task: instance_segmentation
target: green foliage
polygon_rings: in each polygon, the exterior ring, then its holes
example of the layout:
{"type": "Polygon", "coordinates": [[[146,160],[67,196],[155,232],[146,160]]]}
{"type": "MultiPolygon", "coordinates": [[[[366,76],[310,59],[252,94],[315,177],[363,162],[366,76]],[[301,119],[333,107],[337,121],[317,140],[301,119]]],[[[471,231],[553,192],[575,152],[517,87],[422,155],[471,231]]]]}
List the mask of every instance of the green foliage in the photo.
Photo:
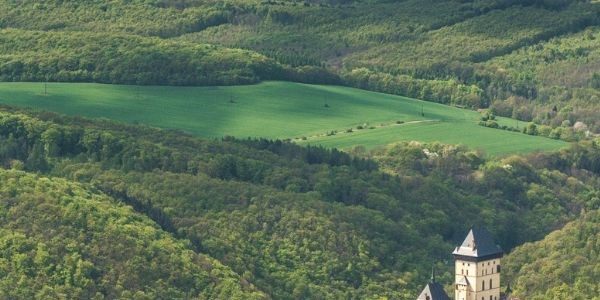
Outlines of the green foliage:
{"type": "Polygon", "coordinates": [[[171,42],[154,38],[146,38],[123,34],[25,31],[21,30],[1,30],[1,40],[3,46],[0,50],[0,79],[4,81],[63,81],[144,84],[197,85],[226,85],[256,82],[261,79],[269,79],[283,73],[281,66],[261,55],[252,52],[205,45],[171,42]]]}
{"type": "Polygon", "coordinates": [[[598,247],[600,232],[600,211],[597,209],[584,214],[561,229],[551,233],[543,240],[533,243],[527,243],[517,248],[504,260],[507,280],[511,285],[515,295],[522,298],[531,299],[592,299],[600,293],[598,282],[600,280],[598,247]]]}
{"type": "Polygon", "coordinates": [[[123,32],[146,36],[154,36],[166,38],[180,35],[184,33],[198,31],[208,27],[226,23],[230,18],[233,12],[242,8],[229,5],[220,6],[212,5],[198,5],[200,1],[165,1],[147,0],[125,1],[119,0],[108,3],[104,1],[89,0],[70,2],[55,0],[41,2],[29,0],[25,1],[0,1],[0,17],[3,27],[21,28],[31,30],[55,30],[97,32],[123,32]]]}
{"type": "Polygon", "coordinates": [[[594,75],[598,72],[598,3],[592,1],[558,0],[394,1],[225,1],[174,1],[141,0],[104,2],[92,1],[75,2],[51,1],[0,1],[0,26],[3,30],[0,51],[0,79],[7,81],[62,81],[178,85],[226,85],[255,83],[266,78],[311,83],[341,84],[470,108],[493,107],[498,115],[557,128],[565,120],[585,123],[592,132],[600,133],[600,121],[597,116],[599,93],[594,75]],[[567,103],[578,109],[568,112],[559,112],[567,103]],[[506,101],[513,97],[520,97],[523,101],[506,101]]]}
{"type": "MultiPolygon", "coordinates": [[[[265,82],[256,85],[229,87],[156,87],[50,83],[46,85],[47,94],[43,93],[44,85],[32,83],[0,83],[0,103],[23,106],[27,106],[80,116],[101,117],[165,128],[173,128],[207,137],[221,137],[227,135],[239,137],[293,138],[298,143],[346,148],[359,145],[371,148],[403,140],[438,141],[451,144],[462,144],[481,149],[492,155],[502,155],[508,153],[525,153],[539,150],[543,151],[559,149],[568,144],[553,140],[491,130],[476,125],[481,116],[477,112],[411,99],[341,87],[277,82],[265,82]],[[384,124],[372,130],[344,134],[348,128],[360,126],[367,124],[384,124]],[[402,126],[394,126],[399,118],[404,122],[402,126]],[[513,142],[509,144],[502,142],[509,139],[513,142]]],[[[45,151],[51,156],[61,155],[59,148],[72,136],[72,132],[63,137],[60,144],[47,144],[45,151]]],[[[515,126],[515,120],[500,118],[496,121],[503,126],[515,126]]],[[[42,140],[63,134],[51,129],[42,136],[42,140]]],[[[111,153],[117,149],[104,149],[111,153]]]]}
{"type": "MultiPolygon", "coordinates": [[[[26,160],[37,149],[55,149],[41,152],[48,163],[46,172],[29,163],[30,170],[53,176],[52,180],[16,171],[2,171],[0,198],[6,206],[3,224],[24,234],[29,249],[38,249],[38,239],[44,242],[49,255],[40,250],[24,252],[43,267],[49,260],[72,271],[68,287],[62,287],[63,281],[33,281],[37,273],[19,289],[0,289],[7,292],[20,292],[13,297],[29,298],[31,290],[24,287],[45,284],[72,297],[94,295],[98,291],[106,297],[130,297],[129,291],[153,298],[182,298],[184,290],[198,297],[243,298],[262,297],[253,286],[273,298],[377,298],[412,299],[426,279],[432,258],[451,259],[450,250],[471,224],[484,224],[491,229],[504,249],[509,250],[522,243],[542,238],[545,234],[577,216],[582,209],[598,209],[598,144],[586,144],[554,154],[538,154],[525,158],[488,159],[466,148],[436,144],[402,143],[364,154],[372,159],[361,159],[338,151],[312,147],[304,148],[278,141],[258,140],[202,140],[177,132],[62,116],[44,112],[27,112],[5,109],[0,115],[0,136],[6,149],[24,149],[24,153],[3,151],[1,165],[17,165],[14,160],[26,160]],[[63,259],[62,252],[47,249],[71,249],[79,255],[63,259]],[[153,241],[158,239],[176,246],[153,247],[153,241]],[[111,274],[120,270],[129,277],[123,278],[111,274]],[[574,167],[591,171],[569,173],[574,167]],[[17,196],[26,188],[32,196],[17,196]],[[219,260],[225,267],[208,258],[204,254],[219,260]]],[[[440,281],[451,282],[451,266],[441,266],[440,281]]],[[[22,251],[13,249],[4,254],[10,261],[19,262],[22,251]]],[[[6,280],[9,286],[29,268],[22,267],[6,280]]]]}
{"type": "MultiPolygon", "coordinates": [[[[39,174],[0,170],[0,285],[0,298],[277,298],[370,298],[413,299],[426,278],[432,259],[450,259],[449,251],[471,223],[486,224],[506,250],[541,237],[579,216],[581,225],[568,225],[556,243],[551,236],[534,249],[515,250],[515,264],[507,259],[519,295],[529,298],[585,299],[595,295],[597,249],[593,248],[599,202],[600,153],[597,140],[585,141],[556,153],[532,154],[525,157],[489,158],[465,148],[438,144],[400,143],[371,151],[356,149],[368,160],[317,147],[302,148],[275,140],[200,140],[179,132],[60,116],[49,113],[6,110],[0,112],[0,165],[39,174]]],[[[87,1],[0,1],[0,79],[7,81],[58,81],[182,85],[225,85],[254,83],[265,79],[344,84],[469,108],[490,107],[495,115],[531,122],[524,131],[569,141],[579,140],[584,133],[571,127],[581,121],[593,132],[599,132],[597,76],[598,56],[598,2],[555,0],[396,1],[225,1],[169,0],[87,1]]],[[[480,115],[431,104],[424,112],[421,103],[329,87],[295,86],[307,93],[300,99],[275,92],[299,113],[289,115],[289,106],[268,106],[286,123],[252,123],[230,110],[255,111],[262,109],[220,94],[220,116],[199,120],[198,114],[165,127],[188,129],[189,124],[207,124],[220,135],[269,129],[270,137],[308,136],[305,142],[353,146],[357,144],[376,145],[399,140],[460,141],[472,146],[486,145],[489,152],[506,153],[563,147],[564,142],[476,126],[480,115]],[[405,124],[343,134],[343,129],[361,124],[381,124],[406,119],[405,124]],[[306,124],[306,114],[319,119],[310,130],[293,124],[306,124]],[[354,120],[357,113],[373,116],[368,120],[354,120]],[[348,105],[364,96],[366,105],[348,105]],[[312,138],[325,130],[332,136],[312,138]]],[[[155,110],[154,116],[113,96],[102,105],[117,119],[164,126],[164,106],[149,102],[168,98],[152,89],[136,100],[155,110]],[[107,103],[129,107],[119,116],[107,103]]],[[[67,104],[65,96],[52,91],[40,102],[39,87],[33,91],[8,93],[6,98],[72,113],[91,111],[90,102],[80,106],[67,104]]],[[[191,88],[179,102],[175,96],[169,106],[194,112],[191,88]]],[[[514,121],[499,117],[483,121],[491,127],[511,127],[514,121]]],[[[452,267],[440,264],[442,283],[453,281],[452,267]]],[[[250,98],[270,98],[258,85],[250,98]]],[[[135,95],[136,87],[116,87],[126,94],[135,95]]],[[[70,99],[82,99],[79,91],[70,99]]]]}
{"type": "MultiPolygon", "coordinates": [[[[496,101],[491,106],[501,108],[496,114],[504,116],[515,116],[513,109],[527,110],[529,116],[521,119],[528,121],[538,119],[540,124],[556,127],[560,126],[563,121],[568,121],[573,125],[577,120],[589,125],[593,131],[597,131],[598,121],[594,112],[600,109],[596,100],[599,96],[598,90],[594,88],[594,77],[600,56],[597,40],[599,38],[598,27],[594,26],[575,34],[554,38],[542,43],[524,48],[505,56],[495,58],[483,64],[483,69],[498,74],[493,76],[511,84],[505,87],[514,90],[521,90],[533,89],[533,97],[544,102],[533,102],[509,97],[508,101],[496,101]]],[[[522,96],[527,96],[527,92],[519,92],[522,96]]]]}
{"type": "Polygon", "coordinates": [[[592,78],[590,80],[590,86],[595,89],[600,89],[600,74],[596,73],[593,73],[592,78]]]}
{"type": "Polygon", "coordinates": [[[202,299],[211,297],[237,299],[260,299],[265,297],[251,286],[243,287],[238,276],[219,262],[204,255],[195,253],[188,243],[176,240],[170,235],[162,231],[146,217],[135,213],[129,208],[108,197],[83,186],[62,179],[41,177],[18,171],[0,170],[0,268],[2,275],[0,282],[0,297],[8,299],[58,298],[69,299],[101,299],[122,298],[137,299],[160,298],[189,298],[202,299]]]}
{"type": "Polygon", "coordinates": [[[538,133],[537,127],[535,123],[528,123],[523,129],[523,133],[531,135],[537,135],[538,133]]]}
{"type": "Polygon", "coordinates": [[[365,68],[359,68],[342,74],[342,78],[344,82],[352,86],[364,89],[412,97],[445,104],[457,105],[475,108],[482,106],[481,98],[482,90],[473,85],[469,86],[457,82],[453,80],[441,81],[443,80],[429,80],[413,79],[412,77],[404,75],[394,76],[387,74],[371,71],[365,68]]]}

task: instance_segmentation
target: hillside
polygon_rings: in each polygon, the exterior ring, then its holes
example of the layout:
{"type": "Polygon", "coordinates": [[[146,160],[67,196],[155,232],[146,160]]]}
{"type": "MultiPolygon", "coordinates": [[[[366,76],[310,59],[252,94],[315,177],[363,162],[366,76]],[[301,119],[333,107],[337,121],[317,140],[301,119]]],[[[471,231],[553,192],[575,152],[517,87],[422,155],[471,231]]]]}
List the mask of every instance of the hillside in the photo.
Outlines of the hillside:
{"type": "MultiPolygon", "coordinates": [[[[484,224],[493,231],[500,244],[508,250],[525,242],[543,238],[545,234],[576,218],[581,210],[598,209],[598,142],[587,142],[556,154],[538,154],[525,158],[488,159],[464,148],[434,144],[399,144],[390,146],[383,151],[364,154],[370,159],[362,159],[332,150],[261,140],[203,140],[180,133],[48,113],[4,109],[0,116],[0,162],[3,166],[79,182],[70,189],[91,189],[81,201],[101,192],[134,208],[137,213],[145,215],[175,237],[197,255],[208,255],[234,271],[243,285],[251,284],[272,298],[377,298],[412,299],[428,276],[432,257],[450,259],[449,251],[471,224],[484,224]]],[[[45,225],[35,226],[36,230],[53,227],[57,235],[83,224],[91,231],[94,215],[77,214],[78,219],[65,228],[45,225]]],[[[81,255],[93,262],[97,254],[89,241],[82,245],[81,255]]],[[[57,212],[50,210],[31,210],[40,221],[56,218],[57,212]]],[[[440,280],[451,282],[451,266],[439,263],[440,280]]],[[[99,196],[107,207],[95,204],[98,215],[110,210],[110,197],[99,196]]],[[[36,185],[45,183],[21,172],[10,171],[11,176],[30,178],[36,185]]],[[[51,187],[56,198],[63,199],[63,188],[51,187]]],[[[151,279],[143,278],[139,286],[154,286],[151,279]]],[[[8,202],[16,193],[9,191],[0,198],[8,202]]],[[[198,285],[198,294],[208,293],[210,288],[198,285]]],[[[31,226],[27,217],[18,226],[31,226]]],[[[57,184],[70,185],[61,179],[52,179],[57,184]]],[[[39,189],[41,198],[52,193],[39,189]]],[[[2,255],[14,255],[14,248],[2,255]]],[[[240,290],[233,285],[225,291],[240,290]]],[[[164,293],[178,295],[175,289],[164,293]]],[[[68,204],[55,209],[69,209],[68,204]]]]}
{"type": "Polygon", "coordinates": [[[244,84],[270,79],[342,84],[437,102],[472,107],[493,107],[496,114],[555,127],[583,122],[593,133],[599,133],[598,79],[597,44],[600,4],[594,1],[560,0],[512,0],[436,1],[432,0],[380,1],[194,1],[149,0],[100,2],[88,0],[75,3],[59,1],[0,1],[0,26],[4,42],[0,50],[0,78],[6,81],[61,81],[185,85],[244,84]]]}
{"type": "Polygon", "coordinates": [[[205,255],[195,253],[189,243],[176,239],[145,216],[135,213],[133,209],[93,189],[62,179],[45,177],[14,170],[0,170],[0,269],[0,297],[4,299],[28,299],[43,298],[84,299],[127,298],[133,299],[176,298],[266,299],[265,295],[248,285],[243,285],[239,276],[217,261],[205,255]]]}
{"type": "Polygon", "coordinates": [[[0,81],[39,81],[95,82],[110,83],[143,84],[201,85],[245,84],[257,82],[262,79],[269,79],[270,73],[283,73],[283,69],[273,61],[257,53],[202,44],[178,43],[152,38],[116,33],[91,32],[31,31],[7,29],[0,31],[0,81]]]}
{"type": "Polygon", "coordinates": [[[449,289],[456,279],[451,252],[471,226],[484,226],[507,254],[501,283],[509,283],[520,299],[596,299],[598,295],[598,231],[600,203],[600,1],[594,0],[151,0],[16,1],[0,0],[0,299],[414,299],[435,269],[437,282],[449,289]]]}
{"type": "MultiPolygon", "coordinates": [[[[235,136],[239,138],[256,137],[291,139],[300,144],[323,145],[348,149],[357,146],[372,148],[400,141],[437,141],[450,144],[463,144],[491,155],[502,155],[556,150],[569,146],[566,142],[522,133],[483,127],[478,125],[482,115],[474,111],[449,107],[444,105],[396,96],[342,87],[300,84],[284,82],[265,82],[257,85],[226,87],[158,87],[52,83],[48,84],[28,83],[0,83],[0,103],[29,107],[80,116],[107,118],[165,128],[177,129],[205,137],[235,136]]],[[[500,124],[522,129],[528,124],[510,119],[499,119],[500,124]]]]}
{"type": "Polygon", "coordinates": [[[599,72],[596,54],[599,4],[583,1],[410,1],[388,2],[389,1],[330,3],[305,1],[303,6],[288,2],[269,1],[265,15],[258,13],[243,15],[238,21],[209,28],[200,32],[183,35],[180,39],[188,41],[207,41],[218,44],[252,49],[293,65],[309,64],[326,66],[342,76],[343,82],[352,86],[418,98],[437,102],[475,107],[503,107],[496,110],[498,114],[556,127],[567,119],[572,125],[579,121],[584,122],[598,134],[598,93],[594,75],[599,72]],[[468,88],[474,92],[469,95],[457,95],[456,90],[468,88]],[[563,78],[578,78],[573,82],[565,82],[563,78]]]}
{"type": "Polygon", "coordinates": [[[600,294],[600,288],[597,281],[600,276],[598,268],[600,262],[599,254],[600,248],[598,239],[600,235],[600,212],[596,210],[582,215],[576,220],[566,225],[561,229],[550,234],[542,240],[534,243],[527,243],[515,249],[505,260],[507,276],[514,294],[524,299],[597,299],[600,294]]]}

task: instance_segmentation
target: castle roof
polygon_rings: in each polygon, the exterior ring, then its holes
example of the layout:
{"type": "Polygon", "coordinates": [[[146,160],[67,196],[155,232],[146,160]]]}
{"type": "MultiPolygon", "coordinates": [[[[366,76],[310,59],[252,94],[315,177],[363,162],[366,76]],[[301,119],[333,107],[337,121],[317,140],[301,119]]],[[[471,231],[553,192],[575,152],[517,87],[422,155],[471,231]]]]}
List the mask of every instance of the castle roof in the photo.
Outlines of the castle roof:
{"type": "Polygon", "coordinates": [[[462,244],[453,251],[453,255],[470,258],[481,259],[501,257],[503,253],[502,249],[497,245],[495,243],[490,233],[484,227],[475,227],[470,230],[462,244]]]}
{"type": "Polygon", "coordinates": [[[468,280],[466,277],[467,276],[461,276],[461,277],[457,282],[458,285],[463,285],[467,286],[469,285],[469,281],[468,280]]]}
{"type": "Polygon", "coordinates": [[[435,281],[435,271],[433,267],[432,268],[431,281],[427,284],[417,299],[418,300],[451,300],[445,292],[442,285],[441,285],[435,281]]]}
{"type": "Polygon", "coordinates": [[[418,300],[450,300],[450,299],[444,290],[442,285],[441,285],[433,280],[431,282],[427,284],[417,299],[418,300]]]}

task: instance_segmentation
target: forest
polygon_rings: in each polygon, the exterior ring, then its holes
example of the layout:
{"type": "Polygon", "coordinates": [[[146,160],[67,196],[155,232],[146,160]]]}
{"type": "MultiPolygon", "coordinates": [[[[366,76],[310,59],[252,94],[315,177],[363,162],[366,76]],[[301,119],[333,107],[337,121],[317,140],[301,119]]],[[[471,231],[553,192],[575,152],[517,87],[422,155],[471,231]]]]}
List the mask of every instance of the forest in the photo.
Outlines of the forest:
{"type": "Polygon", "coordinates": [[[600,295],[600,287],[593,282],[588,281],[584,278],[598,278],[600,274],[597,267],[600,263],[598,253],[598,238],[600,234],[600,222],[598,210],[583,213],[579,218],[567,224],[561,229],[550,234],[542,240],[534,243],[528,243],[519,247],[510,255],[505,263],[509,271],[507,275],[514,284],[512,288],[514,292],[528,299],[589,299],[590,295],[600,295]]]}
{"type": "Polygon", "coordinates": [[[266,1],[244,0],[229,1],[161,0],[119,1],[108,2],[87,0],[75,2],[53,1],[0,1],[0,78],[4,81],[54,81],[176,85],[218,85],[249,84],[268,79],[345,85],[471,108],[491,108],[495,114],[551,127],[572,126],[579,122],[592,134],[600,133],[598,91],[600,74],[597,43],[600,5],[594,1],[574,0],[484,0],[462,1],[455,0],[357,1],[266,1]]]}
{"type": "Polygon", "coordinates": [[[570,147],[552,152],[492,157],[467,147],[437,143],[399,142],[369,150],[359,147],[344,151],[262,138],[200,138],[186,132],[5,106],[0,107],[0,299],[414,299],[429,278],[433,264],[439,281],[450,290],[454,279],[451,251],[472,225],[485,225],[507,253],[502,289],[510,285],[515,295],[524,299],[589,299],[598,296],[600,181],[600,3],[586,0],[260,0],[214,0],[16,1],[0,0],[0,81],[71,82],[142,85],[205,86],[254,84],[267,80],[343,85],[416,98],[471,109],[483,109],[483,126],[496,127],[491,116],[511,117],[527,123],[519,132],[569,141],[570,147]]]}
{"type": "MultiPolygon", "coordinates": [[[[4,107],[0,115],[0,162],[3,166],[1,188],[3,230],[11,234],[3,237],[1,257],[4,285],[26,277],[36,284],[21,281],[20,289],[10,289],[8,297],[29,298],[35,290],[54,295],[136,298],[173,297],[216,298],[367,298],[412,299],[428,277],[433,262],[440,271],[440,282],[451,283],[453,278],[450,251],[472,224],[486,224],[505,250],[544,238],[547,234],[600,208],[600,140],[584,141],[557,153],[491,159],[465,148],[440,144],[400,143],[369,152],[352,154],[316,147],[301,147],[285,142],[260,139],[198,139],[181,132],[4,107]],[[123,244],[124,256],[111,249],[123,244]]],[[[576,292],[591,297],[588,287],[597,276],[580,277],[576,292]]],[[[515,274],[510,281],[521,284],[523,278],[515,274]]],[[[518,264],[512,272],[519,275],[518,264]]]]}

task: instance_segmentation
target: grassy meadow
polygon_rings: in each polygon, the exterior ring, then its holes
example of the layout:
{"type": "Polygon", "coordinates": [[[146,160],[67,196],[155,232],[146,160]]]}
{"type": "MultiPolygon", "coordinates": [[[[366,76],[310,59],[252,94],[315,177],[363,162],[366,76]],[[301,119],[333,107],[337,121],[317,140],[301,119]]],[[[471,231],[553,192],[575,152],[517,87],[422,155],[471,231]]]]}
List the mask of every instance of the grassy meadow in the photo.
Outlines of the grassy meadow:
{"type": "Polygon", "coordinates": [[[401,141],[417,141],[430,142],[441,141],[448,144],[462,144],[474,149],[479,149],[490,155],[503,155],[557,149],[565,145],[565,142],[553,140],[545,137],[531,136],[520,133],[482,127],[465,122],[458,122],[450,124],[447,122],[433,121],[431,122],[419,122],[396,125],[374,129],[356,130],[351,133],[339,133],[334,136],[321,136],[301,143],[317,144],[329,147],[348,148],[356,146],[362,146],[368,149],[373,147],[401,141]]]}
{"type": "MultiPolygon", "coordinates": [[[[80,83],[48,83],[45,88],[43,83],[0,83],[0,104],[48,110],[71,115],[110,119],[159,127],[180,129],[199,136],[210,137],[219,137],[227,135],[242,137],[290,138],[301,144],[318,144],[330,147],[347,148],[358,145],[370,148],[400,141],[439,141],[443,143],[462,144],[496,155],[558,149],[567,146],[565,142],[483,127],[477,125],[480,116],[478,112],[408,98],[337,86],[326,86],[272,81],[254,85],[218,87],[180,87],[109,85],[80,83]],[[326,135],[334,130],[336,135],[326,135]]],[[[518,121],[502,118],[500,124],[516,126],[518,121]]]]}

